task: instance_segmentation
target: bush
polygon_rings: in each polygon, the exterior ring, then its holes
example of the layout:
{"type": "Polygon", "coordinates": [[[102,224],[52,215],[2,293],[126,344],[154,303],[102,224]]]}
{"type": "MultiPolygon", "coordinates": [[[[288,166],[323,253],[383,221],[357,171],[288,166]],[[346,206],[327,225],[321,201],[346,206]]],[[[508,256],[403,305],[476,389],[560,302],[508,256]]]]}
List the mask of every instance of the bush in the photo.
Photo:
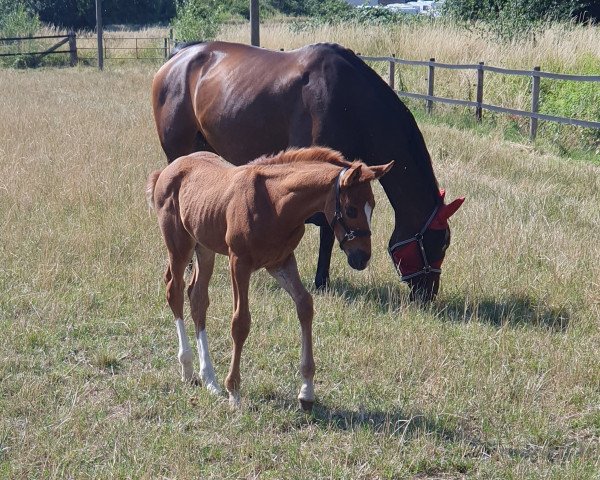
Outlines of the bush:
{"type": "Polygon", "coordinates": [[[206,40],[214,39],[218,33],[224,20],[226,15],[221,6],[215,0],[178,0],[176,6],[176,16],[172,25],[174,29],[177,40],[183,41],[206,40]]]}
{"type": "MultiPolygon", "coordinates": [[[[547,80],[542,79],[541,83],[540,104],[540,111],[547,114],[600,122],[600,89],[597,83],[591,82],[582,82],[547,80]]],[[[590,146],[594,148],[600,148],[600,129],[578,129],[577,142],[580,146],[590,146]]],[[[591,75],[600,75],[600,67],[595,57],[583,58],[577,69],[578,74],[591,75]]],[[[549,124],[548,129],[553,130],[557,137],[564,127],[557,124],[549,124]]]]}
{"type": "Polygon", "coordinates": [[[535,33],[541,24],[553,21],[569,20],[578,7],[583,3],[579,0],[447,0],[444,4],[444,12],[455,19],[465,22],[477,22],[490,32],[504,39],[512,39],[529,35],[535,33]]]}
{"type": "Polygon", "coordinates": [[[0,35],[4,37],[33,36],[38,31],[41,25],[38,15],[27,8],[25,4],[18,0],[0,0],[0,35]]]}

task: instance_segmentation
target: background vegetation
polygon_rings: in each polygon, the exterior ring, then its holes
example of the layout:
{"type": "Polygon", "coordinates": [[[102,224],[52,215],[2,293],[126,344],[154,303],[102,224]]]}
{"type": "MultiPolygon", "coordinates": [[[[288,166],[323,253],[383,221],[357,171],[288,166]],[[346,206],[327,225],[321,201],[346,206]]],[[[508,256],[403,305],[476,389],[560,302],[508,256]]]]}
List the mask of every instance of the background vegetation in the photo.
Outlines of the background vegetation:
{"type": "MultiPolygon", "coordinates": [[[[567,20],[572,16],[582,18],[597,17],[599,6],[592,0],[567,0],[563,1],[549,0],[530,0],[515,2],[511,0],[447,0],[446,5],[448,13],[462,20],[484,20],[495,26],[499,22],[524,27],[529,23],[541,20],[567,20]]],[[[249,17],[249,0],[225,0],[217,2],[213,0],[103,0],[103,16],[105,24],[132,24],[143,25],[160,23],[167,24],[176,16],[177,9],[188,3],[195,5],[195,9],[216,8],[230,17],[249,17]]],[[[0,0],[0,18],[4,17],[6,9],[28,12],[45,23],[69,29],[93,29],[95,25],[95,0],[0,0]]],[[[352,19],[398,19],[400,16],[381,11],[353,9],[345,0],[260,0],[262,15],[266,17],[277,15],[310,17],[332,22],[352,19]]]]}

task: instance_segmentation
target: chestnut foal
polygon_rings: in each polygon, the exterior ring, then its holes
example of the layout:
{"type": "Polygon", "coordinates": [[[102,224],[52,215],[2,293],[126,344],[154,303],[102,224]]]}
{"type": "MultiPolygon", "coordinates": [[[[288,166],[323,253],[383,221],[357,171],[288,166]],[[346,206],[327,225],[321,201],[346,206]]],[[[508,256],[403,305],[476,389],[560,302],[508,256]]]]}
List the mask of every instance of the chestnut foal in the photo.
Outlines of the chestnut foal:
{"type": "Polygon", "coordinates": [[[169,262],[165,275],[168,302],[174,314],[179,340],[179,357],[184,382],[193,380],[192,354],[183,323],[184,272],[195,251],[196,259],[188,291],[195,328],[200,365],[200,378],[210,392],[218,394],[220,390],[210,358],[205,327],[207,309],[209,305],[208,285],[213,272],[215,253],[228,255],[233,291],[233,313],[231,327],[233,350],[231,363],[225,384],[232,405],[239,405],[241,350],[250,330],[250,316],[248,300],[249,283],[252,272],[264,267],[290,295],[295,303],[301,329],[301,371],[303,383],[298,397],[304,409],[310,409],[314,401],[313,379],[315,368],[312,349],[313,300],[311,296],[301,283],[293,253],[304,233],[304,220],[317,212],[324,212],[352,268],[365,269],[371,255],[370,227],[371,215],[375,203],[370,183],[390,170],[393,164],[370,167],[359,161],[347,162],[340,153],[327,148],[315,147],[286,151],[271,157],[263,157],[247,165],[235,167],[213,153],[199,152],[178,159],[161,171],[155,171],[148,177],[147,198],[150,206],[156,209],[160,228],[168,250],[169,262]]]}

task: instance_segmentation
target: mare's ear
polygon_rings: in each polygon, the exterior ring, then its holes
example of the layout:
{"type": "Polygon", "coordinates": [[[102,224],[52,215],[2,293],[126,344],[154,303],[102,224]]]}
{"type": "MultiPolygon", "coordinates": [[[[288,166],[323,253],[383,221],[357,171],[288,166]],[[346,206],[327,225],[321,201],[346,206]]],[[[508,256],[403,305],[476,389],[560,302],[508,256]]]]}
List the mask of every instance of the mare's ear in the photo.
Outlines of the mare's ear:
{"type": "Polygon", "coordinates": [[[379,165],[370,167],[371,172],[374,174],[374,179],[377,179],[381,177],[390,171],[393,166],[395,162],[392,159],[392,161],[385,165],[379,165]]]}
{"type": "Polygon", "coordinates": [[[358,162],[353,162],[352,164],[345,173],[342,177],[340,184],[340,188],[347,188],[354,184],[358,182],[361,176],[362,170],[362,163],[358,162]]]}

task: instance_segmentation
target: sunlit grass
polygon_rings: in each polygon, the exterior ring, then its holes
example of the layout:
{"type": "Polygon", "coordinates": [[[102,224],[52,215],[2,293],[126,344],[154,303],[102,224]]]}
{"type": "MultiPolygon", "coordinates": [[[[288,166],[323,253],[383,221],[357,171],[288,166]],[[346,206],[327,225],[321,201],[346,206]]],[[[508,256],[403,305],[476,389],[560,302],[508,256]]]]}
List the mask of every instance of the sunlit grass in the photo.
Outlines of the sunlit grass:
{"type": "MultiPolygon", "coordinates": [[[[161,281],[166,257],[155,218],[146,211],[144,189],[147,173],[165,164],[151,117],[149,88],[154,68],[141,66],[109,67],[103,74],[87,68],[0,72],[0,302],[0,475],[9,478],[113,478],[402,478],[419,477],[534,478],[595,478],[600,467],[600,326],[599,167],[590,163],[572,162],[484,132],[477,134],[443,125],[421,124],[439,181],[451,198],[464,194],[468,199],[452,220],[453,241],[445,263],[441,293],[433,306],[422,308],[410,303],[385,251],[394,218],[380,187],[376,187],[372,265],[366,272],[351,272],[338,248],[334,250],[331,292],[315,295],[316,409],[311,417],[297,410],[299,331],[292,302],[264,272],[254,275],[251,287],[252,330],[242,360],[242,411],[231,413],[226,402],[210,397],[204,390],[180,384],[177,360],[177,337],[161,281]]],[[[219,258],[211,286],[208,331],[218,376],[223,381],[229,364],[231,297],[226,258],[219,258]]],[[[310,227],[296,255],[305,284],[312,282],[318,241],[317,231],[310,227]]]]}

